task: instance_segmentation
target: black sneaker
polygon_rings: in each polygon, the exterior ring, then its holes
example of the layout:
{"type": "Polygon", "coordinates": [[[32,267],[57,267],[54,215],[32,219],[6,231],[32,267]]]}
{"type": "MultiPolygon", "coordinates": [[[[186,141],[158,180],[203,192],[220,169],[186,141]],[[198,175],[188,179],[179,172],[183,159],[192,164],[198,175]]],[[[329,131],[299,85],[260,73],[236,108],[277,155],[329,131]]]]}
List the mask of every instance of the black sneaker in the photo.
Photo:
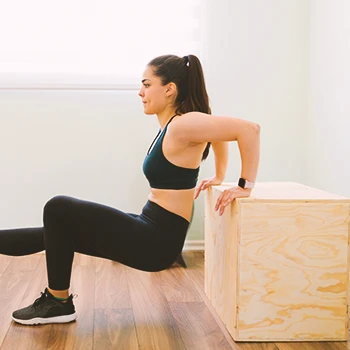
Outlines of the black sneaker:
{"type": "Polygon", "coordinates": [[[35,300],[33,304],[27,307],[14,311],[12,315],[12,319],[16,322],[26,325],[44,324],[53,323],[65,323],[70,322],[75,320],[76,318],[75,308],[72,300],[74,295],[70,295],[66,302],[62,302],[54,298],[47,288],[46,288],[39,298],[35,300]]]}

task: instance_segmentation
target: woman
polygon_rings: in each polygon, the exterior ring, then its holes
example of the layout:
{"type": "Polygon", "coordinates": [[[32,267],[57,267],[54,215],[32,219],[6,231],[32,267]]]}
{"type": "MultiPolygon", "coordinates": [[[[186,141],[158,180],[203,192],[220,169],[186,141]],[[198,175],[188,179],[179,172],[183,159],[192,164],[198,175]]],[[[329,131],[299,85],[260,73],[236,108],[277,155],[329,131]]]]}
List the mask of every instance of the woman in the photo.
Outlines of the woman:
{"type": "Polygon", "coordinates": [[[115,260],[128,266],[145,271],[159,271],[171,266],[182,250],[193,208],[193,200],[210,185],[218,185],[223,181],[227,162],[227,141],[238,141],[242,162],[242,168],[239,186],[225,190],[217,201],[215,209],[222,215],[227,205],[236,197],[249,197],[257,173],[259,157],[259,125],[250,122],[230,117],[211,116],[201,65],[197,57],[191,54],[182,58],[171,55],[154,58],[146,67],[139,93],[147,115],[157,114],[160,130],[147,153],[143,166],[143,170],[150,184],[151,192],[141,214],[129,214],[110,207],[65,196],[56,196],[45,204],[43,216],[44,227],[6,230],[0,231],[0,253],[14,256],[30,254],[45,250],[48,276],[48,287],[32,305],[14,312],[12,318],[17,322],[29,325],[41,323],[60,323],[71,322],[77,317],[69,289],[74,252],[115,260]],[[200,162],[206,158],[211,142],[213,146],[216,160],[216,175],[212,178],[203,180],[195,190],[200,162]]]}

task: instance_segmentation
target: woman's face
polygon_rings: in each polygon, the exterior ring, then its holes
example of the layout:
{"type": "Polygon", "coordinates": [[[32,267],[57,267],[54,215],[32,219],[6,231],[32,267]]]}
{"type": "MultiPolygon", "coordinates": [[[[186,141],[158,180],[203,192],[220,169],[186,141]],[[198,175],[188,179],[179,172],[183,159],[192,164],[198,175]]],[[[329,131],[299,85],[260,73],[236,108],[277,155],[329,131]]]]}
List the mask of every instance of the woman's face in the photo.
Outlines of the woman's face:
{"type": "Polygon", "coordinates": [[[167,85],[163,86],[161,82],[161,79],[153,74],[152,67],[148,66],[145,71],[143,75],[141,88],[138,95],[142,98],[142,102],[144,107],[144,113],[148,115],[161,113],[165,109],[169,103],[169,88],[167,85]]]}

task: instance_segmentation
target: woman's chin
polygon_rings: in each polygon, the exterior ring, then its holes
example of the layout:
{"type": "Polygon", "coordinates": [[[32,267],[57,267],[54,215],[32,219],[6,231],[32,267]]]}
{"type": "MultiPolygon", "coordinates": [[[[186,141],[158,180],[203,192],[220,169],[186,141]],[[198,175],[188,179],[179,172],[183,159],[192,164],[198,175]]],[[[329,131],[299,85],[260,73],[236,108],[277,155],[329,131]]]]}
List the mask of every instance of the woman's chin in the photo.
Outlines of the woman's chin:
{"type": "Polygon", "coordinates": [[[156,113],[153,111],[149,110],[145,108],[144,110],[144,114],[149,115],[153,115],[156,113]]]}

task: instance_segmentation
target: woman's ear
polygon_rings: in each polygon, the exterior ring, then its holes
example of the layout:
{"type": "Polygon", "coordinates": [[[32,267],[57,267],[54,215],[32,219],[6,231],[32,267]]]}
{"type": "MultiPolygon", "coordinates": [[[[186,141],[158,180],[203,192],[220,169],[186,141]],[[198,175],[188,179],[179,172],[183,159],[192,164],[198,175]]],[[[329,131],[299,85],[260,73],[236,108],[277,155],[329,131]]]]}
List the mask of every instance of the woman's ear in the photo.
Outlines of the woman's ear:
{"type": "Polygon", "coordinates": [[[173,82],[169,82],[171,83],[167,84],[165,92],[166,96],[169,97],[173,96],[177,91],[176,83],[175,85],[173,82]]]}

